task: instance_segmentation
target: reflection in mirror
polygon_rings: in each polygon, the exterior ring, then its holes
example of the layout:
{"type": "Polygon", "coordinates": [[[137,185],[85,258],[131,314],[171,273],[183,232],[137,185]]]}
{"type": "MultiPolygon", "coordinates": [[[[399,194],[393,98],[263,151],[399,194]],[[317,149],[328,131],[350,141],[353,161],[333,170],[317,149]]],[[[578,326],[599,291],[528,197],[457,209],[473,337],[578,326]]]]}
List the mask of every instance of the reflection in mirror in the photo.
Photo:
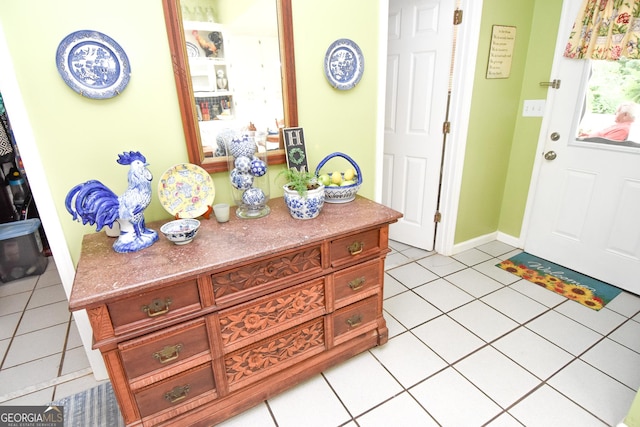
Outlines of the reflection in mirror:
{"type": "Polygon", "coordinates": [[[190,163],[200,164],[211,173],[228,169],[223,142],[233,135],[253,131],[264,139],[263,146],[269,153],[269,164],[284,163],[284,154],[280,141],[280,128],[287,126],[297,126],[297,115],[293,55],[290,0],[164,0],[165,14],[190,163]]]}
{"type": "Polygon", "coordinates": [[[581,119],[577,137],[582,140],[586,140],[594,142],[610,142],[623,144],[636,142],[640,142],[640,120],[636,120],[639,113],[637,102],[640,98],[640,60],[623,60],[611,61],[597,60],[591,61],[591,72],[585,93],[584,113],[581,119]]]}

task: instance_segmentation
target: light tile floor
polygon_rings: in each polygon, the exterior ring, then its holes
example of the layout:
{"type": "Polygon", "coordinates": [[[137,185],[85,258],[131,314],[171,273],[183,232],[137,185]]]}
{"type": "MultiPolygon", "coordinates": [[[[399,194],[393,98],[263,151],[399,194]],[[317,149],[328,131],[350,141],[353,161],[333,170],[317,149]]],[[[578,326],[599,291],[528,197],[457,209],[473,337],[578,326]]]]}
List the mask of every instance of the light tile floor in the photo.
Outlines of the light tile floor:
{"type": "Polygon", "coordinates": [[[53,259],[49,256],[49,262],[46,270],[41,276],[31,276],[4,284],[0,283],[0,405],[42,405],[100,384],[94,378],[76,327],[68,308],[68,301],[53,259]]]}
{"type": "MultiPolygon", "coordinates": [[[[448,258],[391,241],[392,251],[387,257],[384,308],[390,335],[388,344],[363,353],[221,424],[225,426],[456,426],[613,426],[623,420],[640,385],[640,297],[624,292],[598,312],[534,285],[494,266],[520,250],[496,241],[448,258]]],[[[52,259],[44,275],[0,285],[0,404],[42,404],[96,385],[81,345],[52,259]]]]}

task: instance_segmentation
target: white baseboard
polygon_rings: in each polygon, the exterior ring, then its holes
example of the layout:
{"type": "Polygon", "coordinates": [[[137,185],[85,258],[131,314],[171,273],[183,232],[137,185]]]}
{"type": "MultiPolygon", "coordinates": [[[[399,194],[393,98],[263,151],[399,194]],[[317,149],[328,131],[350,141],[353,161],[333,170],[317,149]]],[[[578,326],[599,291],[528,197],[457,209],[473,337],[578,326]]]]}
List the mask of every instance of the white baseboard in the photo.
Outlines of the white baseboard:
{"type": "Polygon", "coordinates": [[[518,237],[516,237],[500,232],[499,231],[496,240],[497,240],[503,243],[522,249],[524,248],[524,242],[518,237]]]}
{"type": "Polygon", "coordinates": [[[496,240],[509,245],[519,248],[523,248],[523,243],[520,238],[516,237],[497,231],[462,242],[454,245],[452,249],[452,253],[447,255],[454,255],[476,247],[496,240]]]}
{"type": "Polygon", "coordinates": [[[453,255],[472,249],[476,247],[490,242],[496,240],[498,236],[498,232],[494,232],[486,235],[477,237],[454,245],[452,249],[452,254],[448,255],[453,255]]]}

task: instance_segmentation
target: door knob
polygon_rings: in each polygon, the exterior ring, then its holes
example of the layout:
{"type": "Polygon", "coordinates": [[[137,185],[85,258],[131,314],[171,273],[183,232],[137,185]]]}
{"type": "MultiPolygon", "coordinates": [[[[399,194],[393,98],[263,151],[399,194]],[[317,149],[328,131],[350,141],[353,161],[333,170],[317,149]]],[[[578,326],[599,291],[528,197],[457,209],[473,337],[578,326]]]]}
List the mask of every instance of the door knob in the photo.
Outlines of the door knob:
{"type": "Polygon", "coordinates": [[[551,160],[549,161],[556,159],[557,155],[555,151],[549,151],[544,154],[544,158],[547,160],[551,160]]]}
{"type": "Polygon", "coordinates": [[[560,134],[556,132],[553,132],[550,136],[551,140],[554,141],[558,141],[560,137],[560,134]]]}

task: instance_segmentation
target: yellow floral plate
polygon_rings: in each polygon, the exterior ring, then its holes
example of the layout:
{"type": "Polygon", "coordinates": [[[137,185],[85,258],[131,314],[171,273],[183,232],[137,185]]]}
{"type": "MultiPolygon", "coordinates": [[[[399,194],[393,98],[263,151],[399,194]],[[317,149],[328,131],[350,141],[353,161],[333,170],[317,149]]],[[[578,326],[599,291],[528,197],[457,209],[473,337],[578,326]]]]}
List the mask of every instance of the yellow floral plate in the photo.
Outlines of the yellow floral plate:
{"type": "Polygon", "coordinates": [[[195,218],[209,213],[215,197],[215,187],[211,176],[202,168],[196,165],[188,163],[184,163],[175,165],[164,172],[158,184],[158,194],[160,202],[166,211],[176,218],[195,218]]]}

